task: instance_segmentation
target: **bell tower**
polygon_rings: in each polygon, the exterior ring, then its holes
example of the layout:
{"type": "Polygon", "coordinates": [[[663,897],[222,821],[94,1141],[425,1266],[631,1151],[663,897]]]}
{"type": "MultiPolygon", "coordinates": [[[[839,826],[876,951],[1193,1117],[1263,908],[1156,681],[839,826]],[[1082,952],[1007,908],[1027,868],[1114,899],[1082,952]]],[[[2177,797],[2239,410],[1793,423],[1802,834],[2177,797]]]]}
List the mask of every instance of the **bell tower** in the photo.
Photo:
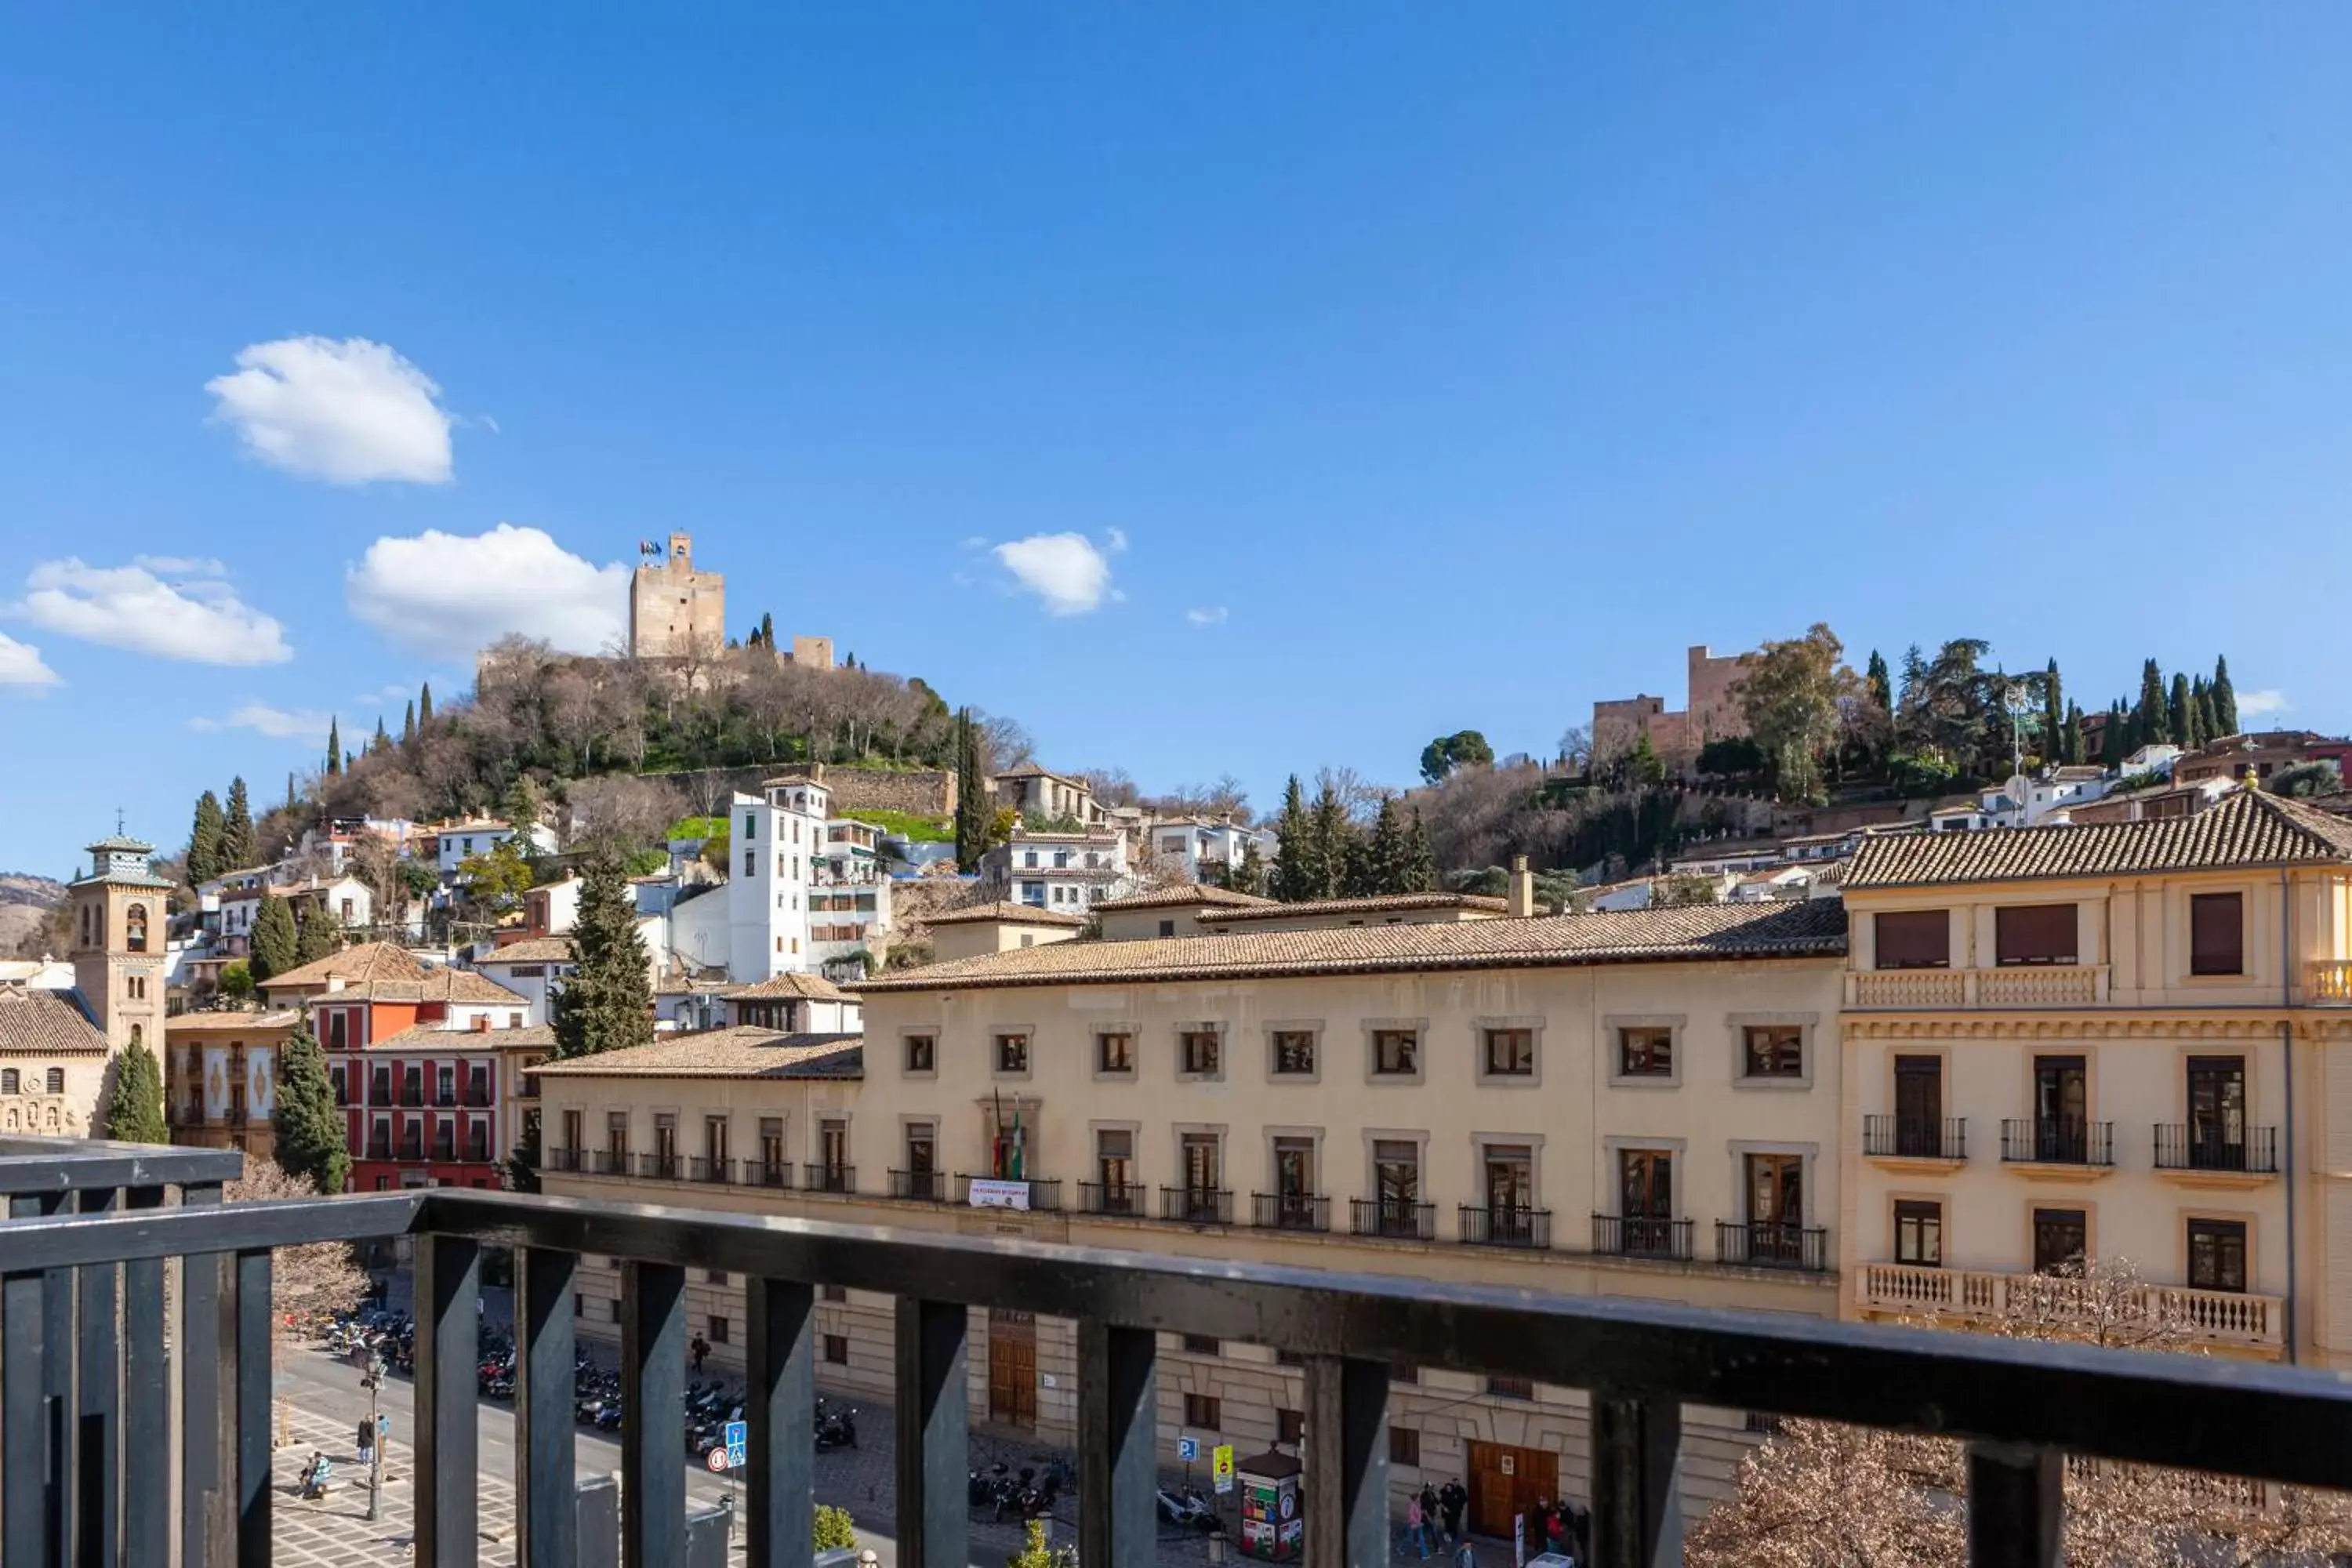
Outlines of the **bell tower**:
{"type": "Polygon", "coordinates": [[[110,1058],[137,1038],[162,1058],[166,1005],[167,900],[173,885],[152,870],[153,846],[123,834],[119,824],[117,833],[87,847],[91,858],[91,869],[68,885],[75,931],[71,956],[79,995],[108,1043],[110,1058]]]}

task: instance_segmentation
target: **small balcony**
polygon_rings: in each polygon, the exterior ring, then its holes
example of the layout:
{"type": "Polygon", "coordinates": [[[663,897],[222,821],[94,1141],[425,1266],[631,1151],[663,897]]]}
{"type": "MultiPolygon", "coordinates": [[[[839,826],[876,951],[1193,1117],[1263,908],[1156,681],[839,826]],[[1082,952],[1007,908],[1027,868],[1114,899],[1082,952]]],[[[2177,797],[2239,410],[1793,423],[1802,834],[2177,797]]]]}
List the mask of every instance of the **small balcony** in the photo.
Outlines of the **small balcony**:
{"type": "Polygon", "coordinates": [[[1329,1229],[1329,1198],[1305,1193],[1253,1194],[1253,1225],[1259,1228],[1325,1233],[1329,1229]]]}
{"type": "Polygon", "coordinates": [[[2105,1170],[2113,1168],[2112,1122],[2030,1120],[2005,1120],[2002,1124],[2002,1159],[2004,1163],[2105,1170]]]}
{"type": "Polygon", "coordinates": [[[546,1151],[544,1157],[544,1168],[551,1172],[577,1173],[583,1169],[583,1152],[576,1149],[558,1148],[546,1151]]]}
{"type": "Polygon", "coordinates": [[[656,1152],[637,1155],[635,1175],[647,1180],[677,1181],[683,1178],[685,1161],[674,1152],[656,1152]]]}
{"type": "Polygon", "coordinates": [[[2053,964],[2019,964],[1974,969],[1917,968],[1850,971],[1846,977],[1847,1004],[1858,1008],[1930,1010],[1988,1007],[2075,1006],[2105,1004],[2109,998],[2109,970],[2107,965],[2053,964]]]}
{"type": "Polygon", "coordinates": [[[392,1146],[389,1139],[372,1139],[367,1142],[365,1158],[374,1161],[390,1161],[393,1157],[392,1146]]]}
{"type": "Polygon", "coordinates": [[[1457,1218],[1457,1239],[1465,1245],[1528,1249],[1548,1249],[1551,1244],[1549,1210],[1517,1206],[1485,1207],[1459,1205],[1457,1218]]]}
{"type": "Polygon", "coordinates": [[[1399,1198],[1351,1199],[1352,1231],[1356,1236],[1426,1242],[1434,1239],[1434,1205],[1399,1198]]]}
{"type": "Polygon", "coordinates": [[[420,1086],[413,1083],[402,1088],[396,1103],[403,1108],[422,1108],[425,1103],[425,1096],[420,1086]]]}
{"type": "Polygon", "coordinates": [[[854,1194],[856,1190],[855,1167],[845,1163],[807,1163],[804,1168],[804,1191],[842,1194],[854,1194]]]}
{"type": "Polygon", "coordinates": [[[966,1173],[957,1175],[955,1203],[965,1206],[1023,1208],[1032,1211],[1058,1212],[1062,1205],[1060,1179],[974,1177],[966,1173]],[[974,1183],[981,1184],[976,1192],[974,1183]]]}
{"type": "Polygon", "coordinates": [[[892,1169],[887,1172],[888,1195],[896,1200],[933,1203],[944,1201],[945,1174],[936,1170],[913,1171],[892,1169]]]}
{"type": "Polygon", "coordinates": [[[624,1149],[608,1149],[590,1152],[590,1173],[605,1176],[625,1176],[631,1173],[633,1167],[630,1154],[624,1149]]]}
{"type": "Polygon", "coordinates": [[[1145,1212],[1145,1189],[1139,1184],[1125,1183],[1079,1183],[1081,1210],[1087,1214],[1110,1216],[1142,1217],[1145,1212]]]}
{"type": "Polygon", "coordinates": [[[1895,1115],[1864,1115],[1863,1154],[1871,1159],[1927,1162],[1950,1165],[1964,1163],[1967,1158],[1965,1117],[1937,1119],[1895,1115]]]}
{"type": "Polygon", "coordinates": [[[2237,1184],[2233,1177],[2250,1182],[2278,1175],[2278,1130],[2273,1127],[2240,1128],[2232,1134],[2223,1129],[2181,1124],[2158,1124],[2155,1129],[2155,1167],[2162,1172],[2213,1177],[2226,1184],[2237,1184]]]}
{"type": "Polygon", "coordinates": [[[763,1160],[744,1161],[742,1168],[743,1184],[787,1191],[792,1185],[793,1167],[788,1162],[763,1160]]]}
{"type": "Polygon", "coordinates": [[[689,1163],[688,1179],[695,1183],[709,1184],[731,1184],[735,1178],[735,1162],[728,1158],[695,1157],[689,1163]]]}
{"type": "Polygon", "coordinates": [[[1717,1261],[1727,1265],[1824,1272],[1831,1267],[1826,1229],[1780,1222],[1717,1222],[1717,1261]]]}
{"type": "Polygon", "coordinates": [[[1233,1193],[1226,1189],[1200,1186],[1161,1187],[1160,1218],[1167,1221],[1199,1226],[1231,1226],[1233,1213],[1233,1193]]]}
{"type": "Polygon", "coordinates": [[[1855,1306],[1876,1315],[1960,1322],[2017,1321],[2077,1325],[2085,1331],[2143,1325],[2174,1331],[2200,1344],[2280,1352],[2284,1348],[2286,1321],[2284,1299],[2273,1296],[2142,1283],[2105,1290],[2095,1280],[2032,1274],[1947,1268],[1893,1263],[1868,1263],[1853,1271],[1855,1306]]]}
{"type": "Polygon", "coordinates": [[[1596,1255],[1687,1262],[1692,1258],[1693,1222],[1689,1220],[1594,1214],[1592,1217],[1593,1229],[1592,1250],[1596,1255]]]}
{"type": "Polygon", "coordinates": [[[468,1088],[463,1098],[463,1105],[467,1108],[478,1109],[488,1109],[493,1105],[493,1100],[487,1088],[468,1088]]]}
{"type": "Polygon", "coordinates": [[[2304,1000],[2307,1005],[2352,1005],[2352,960],[2321,960],[2309,963],[2305,965],[2304,1000]]]}

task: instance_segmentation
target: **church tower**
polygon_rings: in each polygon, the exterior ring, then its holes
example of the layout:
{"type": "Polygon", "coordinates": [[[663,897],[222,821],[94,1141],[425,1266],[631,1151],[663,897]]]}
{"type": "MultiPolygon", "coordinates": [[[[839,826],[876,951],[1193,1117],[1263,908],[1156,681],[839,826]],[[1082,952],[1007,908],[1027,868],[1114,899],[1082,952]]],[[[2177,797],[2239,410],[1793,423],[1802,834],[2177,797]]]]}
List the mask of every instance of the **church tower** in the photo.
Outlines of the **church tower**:
{"type": "Polygon", "coordinates": [[[73,963],[78,992],[106,1040],[110,1059],[136,1039],[162,1058],[166,1002],[167,898],[173,884],[153,873],[150,861],[154,847],[121,833],[88,846],[91,869],[68,885],[74,923],[73,963]]]}

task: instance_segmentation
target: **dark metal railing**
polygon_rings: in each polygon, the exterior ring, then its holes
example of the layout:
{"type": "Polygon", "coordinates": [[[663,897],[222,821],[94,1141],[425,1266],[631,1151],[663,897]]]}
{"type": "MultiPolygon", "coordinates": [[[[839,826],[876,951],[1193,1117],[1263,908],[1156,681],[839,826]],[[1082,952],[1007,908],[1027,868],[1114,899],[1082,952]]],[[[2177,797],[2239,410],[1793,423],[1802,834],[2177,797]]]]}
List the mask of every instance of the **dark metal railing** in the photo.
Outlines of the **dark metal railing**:
{"type": "Polygon", "coordinates": [[[1300,1193],[1267,1194],[1253,1194],[1253,1223],[1256,1227],[1302,1231],[1323,1232],[1329,1229],[1329,1199],[1324,1196],[1300,1193]]]}
{"type": "Polygon", "coordinates": [[[1389,1198],[1373,1199],[1351,1198],[1352,1232],[1359,1236],[1425,1241],[1434,1239],[1434,1205],[1389,1198]]]}
{"type": "Polygon", "coordinates": [[[1147,1188],[1136,1184],[1079,1183],[1082,1212],[1097,1215],[1139,1217],[1144,1216],[1147,1188]]]}
{"type": "Polygon", "coordinates": [[[1592,1249],[1595,1253],[1612,1256],[1687,1261],[1692,1258],[1692,1222],[1688,1220],[1594,1214],[1592,1217],[1593,1232],[1592,1249]]]}
{"type": "Polygon", "coordinates": [[[1717,1221],[1717,1260],[1723,1264],[1787,1268],[1820,1272],[1831,1267],[1826,1229],[1789,1223],[1760,1221],[1740,1222],[1717,1221]]]}
{"type": "Polygon", "coordinates": [[[2071,1164],[2101,1167],[2112,1165],[2112,1122],[2007,1119],[2002,1123],[2002,1156],[2004,1163],[2071,1164]]]}
{"type": "Polygon", "coordinates": [[[494,1102],[487,1088],[469,1088],[466,1092],[463,1103],[467,1108],[489,1108],[494,1102]]]}
{"type": "Polygon", "coordinates": [[[854,1194],[856,1190],[855,1167],[851,1165],[814,1163],[804,1165],[804,1190],[830,1194],[854,1194]]]}
{"type": "Polygon", "coordinates": [[[2352,1488],[2352,1387],[2319,1370],[1435,1281],[1411,1272],[1371,1276],[784,1219],[447,1188],[219,1206],[220,1169],[170,1162],[234,1154],[81,1143],[72,1157],[0,1140],[0,1184],[16,1218],[0,1235],[0,1562],[267,1562],[278,1494],[272,1485],[273,1251],[289,1246],[410,1237],[416,1256],[415,1428],[410,1465],[417,1562],[473,1562],[482,1536],[477,1309],[486,1247],[513,1248],[519,1340],[513,1444],[515,1561],[534,1565],[584,1559],[577,1531],[572,1290],[583,1252],[621,1259],[623,1563],[678,1562],[688,1476],[677,1442],[686,1402],[688,1269],[719,1269],[746,1279],[746,1562],[756,1568],[812,1563],[817,1286],[896,1299],[897,1551],[910,1568],[970,1563],[971,1307],[1076,1321],[1078,1552],[1090,1566],[1139,1568],[1157,1560],[1159,1331],[1267,1343],[1303,1364],[1310,1568],[1388,1561],[1391,1552],[1388,1414],[1392,1367],[1429,1368],[1482,1381],[1589,1389],[1593,1563],[1621,1568],[1671,1560],[1678,1536],[1675,1477],[1685,1403],[1953,1436],[1969,1444],[1966,1532],[1974,1563],[2054,1563],[2065,1454],[2336,1489],[2352,1488]],[[166,1263],[185,1257],[184,1271],[166,1354],[166,1263]],[[173,1401],[120,1394],[177,1385],[173,1401]]]}
{"type": "Polygon", "coordinates": [[[1227,1189],[1200,1186],[1161,1187],[1160,1217],[1167,1221],[1197,1225],[1224,1226],[1232,1224],[1233,1193],[1227,1189]]]}
{"type": "Polygon", "coordinates": [[[583,1151],[568,1148],[556,1148],[546,1151],[544,1155],[545,1168],[551,1171],[562,1173],[579,1173],[583,1167],[583,1151]]]}
{"type": "Polygon", "coordinates": [[[793,1166],[790,1163],[756,1160],[743,1163],[743,1184],[789,1190],[792,1185],[793,1166]]]}
{"type": "Polygon", "coordinates": [[[688,1178],[694,1182],[713,1184],[728,1184],[734,1181],[735,1162],[726,1158],[693,1157],[689,1163],[688,1178]]]}
{"type": "Polygon", "coordinates": [[[2155,1164],[2158,1169],[2206,1171],[2273,1175],[2279,1172],[2276,1127],[2242,1128],[2233,1137],[2219,1128],[2192,1127],[2187,1124],[2158,1124],[2155,1129],[2155,1164]]]}
{"type": "Polygon", "coordinates": [[[676,1181],[683,1178],[685,1161],[676,1152],[657,1152],[640,1153],[635,1160],[635,1174],[646,1179],[676,1181]]]}
{"type": "Polygon", "coordinates": [[[1501,1207],[1458,1206],[1457,1237],[1464,1244],[1541,1249],[1550,1247],[1550,1214],[1549,1210],[1512,1206],[1501,1207]]]}
{"type": "Polygon", "coordinates": [[[1055,1212],[1062,1207],[1060,1179],[1002,1178],[957,1174],[954,1202],[962,1205],[972,1205],[972,1184],[975,1181],[1026,1187],[1027,1208],[1033,1211],[1055,1212]]]}
{"type": "Polygon", "coordinates": [[[630,1154],[625,1150],[606,1150],[590,1151],[590,1173],[609,1176],[626,1176],[633,1169],[630,1154]]]}
{"type": "Polygon", "coordinates": [[[1966,1159],[1966,1118],[1939,1119],[1900,1115],[1864,1115],[1864,1156],[1961,1161],[1966,1159]]]}
{"type": "Polygon", "coordinates": [[[887,1172],[888,1193],[892,1199],[940,1203],[944,1200],[945,1174],[936,1170],[916,1171],[892,1169],[887,1172]]]}

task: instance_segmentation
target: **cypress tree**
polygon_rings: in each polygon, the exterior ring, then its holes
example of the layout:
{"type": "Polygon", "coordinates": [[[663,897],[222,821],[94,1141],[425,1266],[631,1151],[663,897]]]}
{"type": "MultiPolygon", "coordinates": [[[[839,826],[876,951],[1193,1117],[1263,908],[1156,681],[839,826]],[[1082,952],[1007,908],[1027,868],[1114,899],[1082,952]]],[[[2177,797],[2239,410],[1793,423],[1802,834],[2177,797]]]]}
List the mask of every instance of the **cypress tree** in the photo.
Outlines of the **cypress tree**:
{"type": "Polygon", "coordinates": [[[417,721],[420,731],[428,727],[432,722],[434,712],[433,700],[429,681],[422,682],[417,706],[417,721]]]}
{"type": "Polygon", "coordinates": [[[764,611],[761,618],[759,632],[761,645],[772,651],[776,647],[772,615],[764,611]]]}
{"type": "Polygon", "coordinates": [[[2061,734],[2060,748],[2062,763],[2066,765],[2082,765],[2085,762],[2083,728],[2083,713],[2080,706],[2069,701],[2061,734]]]}
{"type": "Polygon", "coordinates": [[[2234,693],[2225,657],[2218,658],[2211,688],[2215,712],[2217,735],[2233,735],[2242,733],[2234,693]]]}
{"type": "Polygon", "coordinates": [[[2144,663],[2140,701],[2136,713],[2135,737],[2142,744],[2163,742],[2172,739],[2164,683],[2157,660],[2148,658],[2144,663]]]}
{"type": "Polygon", "coordinates": [[[958,805],[954,821],[956,857],[960,868],[968,874],[975,871],[987,846],[992,816],[989,798],[984,788],[978,732],[967,707],[958,710],[956,721],[958,805]]]}
{"type": "Polygon", "coordinates": [[[2062,737],[2066,710],[2063,706],[2061,678],[2055,659],[2051,658],[2045,670],[2042,710],[2042,752],[2045,764],[2055,764],[2063,762],[2062,737]]]}
{"type": "Polygon", "coordinates": [[[558,1058],[572,1058],[652,1042],[654,1000],[648,977],[648,959],[627,895],[626,875],[619,859],[601,855],[585,870],[574,934],[578,965],[554,996],[551,1017],[558,1058]]]}
{"type": "Polygon", "coordinates": [[[1895,699],[1889,668],[1882,655],[1874,648],[1869,657],[1865,683],[1869,696],[1882,710],[1891,715],[1895,708],[1895,699]]]}
{"type": "Polygon", "coordinates": [[[1321,895],[1313,890],[1322,885],[1324,878],[1321,857],[1297,776],[1294,773],[1287,780],[1283,806],[1276,825],[1278,841],[1270,881],[1270,895],[1282,901],[1299,901],[1321,895]]]}
{"type": "Polygon", "coordinates": [[[340,739],[338,721],[331,717],[331,727],[326,747],[325,773],[331,776],[341,774],[342,766],[342,755],[340,739]]]}
{"type": "Polygon", "coordinates": [[[226,819],[215,795],[208,789],[201,795],[195,805],[190,842],[186,855],[186,868],[190,883],[196,886],[212,879],[229,868],[222,863],[226,819]]]}
{"type": "Polygon", "coordinates": [[[2205,739],[2210,741],[2221,738],[2228,732],[2221,729],[2219,722],[2218,709],[2211,684],[2200,676],[2195,686],[2199,708],[2200,726],[2205,739]]]}
{"type": "Polygon", "coordinates": [[[323,907],[315,909],[299,922],[299,932],[295,962],[297,966],[311,963],[340,951],[342,945],[342,934],[337,921],[323,907]]]}
{"type": "Polygon", "coordinates": [[[1398,890],[1405,892],[1423,892],[1436,890],[1437,883],[1433,847],[1420,812],[1416,806],[1412,813],[1407,837],[1407,868],[1403,886],[1398,890]]]}
{"type": "Polygon", "coordinates": [[[165,1120],[162,1076],[157,1058],[142,1040],[133,1040],[122,1052],[115,1065],[115,1078],[103,1122],[103,1137],[119,1142],[152,1144],[169,1143],[171,1135],[165,1120]]]}
{"type": "Polygon", "coordinates": [[[2102,760],[2107,766],[2120,768],[2126,758],[2137,749],[2134,716],[2119,698],[2112,704],[2105,739],[2105,749],[2102,760]]]}
{"type": "Polygon", "coordinates": [[[415,700],[411,699],[407,704],[404,714],[404,726],[400,743],[404,748],[414,742],[416,730],[416,710],[415,700]]]}
{"type": "Polygon", "coordinates": [[[383,752],[390,749],[392,742],[383,719],[380,713],[377,725],[368,749],[371,754],[383,752]]]}
{"type": "Polygon", "coordinates": [[[257,984],[289,971],[299,965],[299,937],[288,899],[263,894],[249,942],[248,966],[257,984]]]}
{"type": "Polygon", "coordinates": [[[305,1026],[295,1029],[279,1050],[273,1117],[276,1162],[289,1173],[310,1178],[321,1194],[343,1192],[350,1165],[344,1114],[335,1104],[324,1051],[305,1026]]]}
{"type": "Polygon", "coordinates": [[[245,781],[240,776],[233,779],[226,806],[221,846],[222,871],[250,868],[257,858],[257,837],[245,781]]]}
{"type": "Polygon", "coordinates": [[[1317,845],[1321,862],[1319,887],[1308,897],[1323,899],[1340,897],[1350,869],[1351,857],[1360,853],[1359,836],[1348,818],[1343,803],[1328,785],[1319,789],[1313,806],[1310,834],[1317,845]]]}
{"type": "Polygon", "coordinates": [[[1365,849],[1367,893],[1391,895],[1414,890],[1407,886],[1411,874],[1411,854],[1405,820],[1393,797],[1383,797],[1365,849]]]}
{"type": "Polygon", "coordinates": [[[2195,714],[2189,700],[2189,689],[2186,675],[2176,672],[2172,678],[2167,710],[2170,737],[2175,743],[2192,749],[2201,742],[2195,732],[2195,714]]]}

